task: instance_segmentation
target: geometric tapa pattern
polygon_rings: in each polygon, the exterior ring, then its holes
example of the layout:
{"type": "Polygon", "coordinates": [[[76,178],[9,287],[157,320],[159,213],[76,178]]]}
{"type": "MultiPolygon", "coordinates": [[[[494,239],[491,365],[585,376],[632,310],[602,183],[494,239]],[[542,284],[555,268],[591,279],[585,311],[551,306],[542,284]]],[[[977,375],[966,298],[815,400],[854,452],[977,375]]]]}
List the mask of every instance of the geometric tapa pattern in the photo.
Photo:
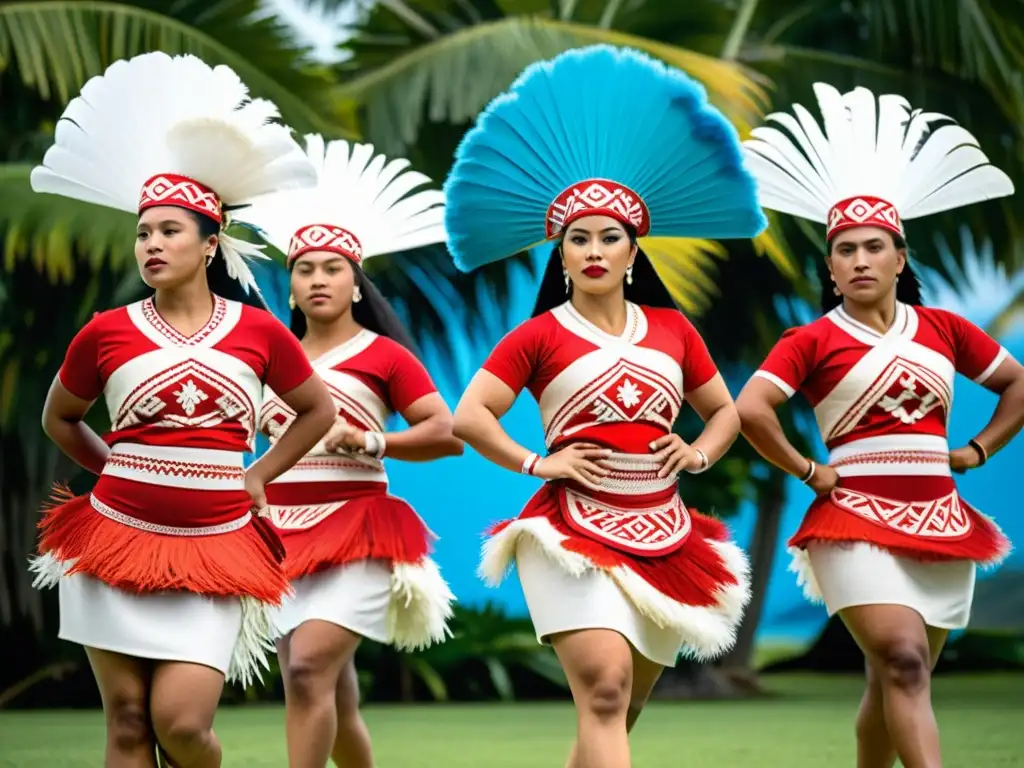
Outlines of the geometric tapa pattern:
{"type": "Polygon", "coordinates": [[[890,499],[843,488],[833,488],[830,499],[838,506],[865,519],[901,533],[924,538],[943,539],[958,539],[972,532],[973,524],[956,491],[934,500],[908,502],[890,499]]]}
{"type": "Polygon", "coordinates": [[[626,508],[585,495],[569,488],[562,488],[560,494],[566,521],[580,533],[615,548],[632,554],[651,557],[668,554],[680,548],[692,531],[692,519],[682,500],[677,493],[665,503],[645,508],[626,508]]]}
{"type": "Polygon", "coordinates": [[[583,215],[594,215],[603,211],[627,222],[636,229],[638,236],[645,236],[650,231],[651,223],[649,211],[640,196],[629,188],[615,182],[601,179],[588,179],[573,185],[560,193],[550,205],[547,212],[546,227],[547,237],[551,238],[558,234],[573,220],[583,215]]]}

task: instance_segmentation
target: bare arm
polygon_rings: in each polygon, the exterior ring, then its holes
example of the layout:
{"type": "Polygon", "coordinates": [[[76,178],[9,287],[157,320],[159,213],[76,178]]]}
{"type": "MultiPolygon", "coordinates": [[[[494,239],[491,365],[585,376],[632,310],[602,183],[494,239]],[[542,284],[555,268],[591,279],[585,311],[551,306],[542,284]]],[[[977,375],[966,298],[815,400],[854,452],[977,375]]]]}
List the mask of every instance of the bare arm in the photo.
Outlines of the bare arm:
{"type": "Polygon", "coordinates": [[[326,386],[318,375],[312,375],[302,384],[279,396],[298,416],[263,456],[249,467],[248,472],[263,484],[271,482],[296,463],[322,438],[334,422],[335,408],[326,386]]]}
{"type": "Polygon", "coordinates": [[[987,425],[975,438],[985,449],[989,455],[994,454],[1016,436],[1024,425],[1024,366],[1011,357],[1006,357],[984,384],[985,387],[1000,396],[994,413],[987,425]]]}
{"type": "Polygon", "coordinates": [[[97,475],[101,474],[110,451],[108,447],[94,430],[84,423],[84,417],[92,405],[91,401],[84,400],[70,393],[60,381],[59,377],[55,376],[50,388],[43,408],[42,427],[47,436],[69,457],[85,469],[97,475]]]}
{"type": "Polygon", "coordinates": [[[762,457],[780,469],[799,478],[806,477],[811,463],[795,449],[786,437],[775,410],[788,400],[786,395],[778,386],[760,376],[754,376],[747,383],[737,398],[736,405],[741,423],[742,434],[762,457]]]}
{"type": "Polygon", "coordinates": [[[470,445],[485,458],[511,471],[519,472],[524,461],[531,452],[511,439],[498,422],[514,404],[517,394],[496,376],[485,370],[481,370],[472,379],[459,402],[454,413],[454,435],[470,445]]]}
{"type": "Polygon", "coordinates": [[[690,446],[696,450],[700,450],[707,456],[709,464],[713,464],[723,456],[735,441],[740,431],[740,420],[736,406],[721,375],[717,373],[712,379],[686,395],[686,400],[694,409],[706,425],[699,436],[690,446]]]}
{"type": "Polygon", "coordinates": [[[409,425],[408,429],[398,432],[391,432],[384,435],[386,447],[386,456],[406,461],[428,461],[448,456],[462,455],[464,451],[464,442],[453,435],[454,417],[440,394],[435,392],[423,396],[415,401],[401,414],[409,425]]]}

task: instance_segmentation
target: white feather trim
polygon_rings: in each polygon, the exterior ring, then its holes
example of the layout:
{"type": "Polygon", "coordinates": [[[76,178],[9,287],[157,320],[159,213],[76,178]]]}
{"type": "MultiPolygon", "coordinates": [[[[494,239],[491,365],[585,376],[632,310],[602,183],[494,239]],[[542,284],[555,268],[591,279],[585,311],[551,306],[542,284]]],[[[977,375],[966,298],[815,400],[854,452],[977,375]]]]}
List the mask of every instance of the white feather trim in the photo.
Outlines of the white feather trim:
{"type": "Polygon", "coordinates": [[[29,558],[29,570],[35,574],[32,584],[33,588],[40,589],[51,588],[57,585],[62,578],[72,566],[74,561],[63,561],[58,559],[54,553],[50,552],[42,555],[34,556],[29,558]]]}
{"type": "Polygon", "coordinates": [[[393,645],[400,650],[418,650],[443,641],[452,634],[446,623],[453,615],[452,602],[456,599],[435,562],[428,557],[416,565],[396,564],[392,568],[391,587],[392,596],[388,606],[387,631],[393,645]]]}
{"type": "Polygon", "coordinates": [[[234,217],[260,231],[267,240],[283,253],[287,253],[292,236],[301,227],[313,224],[329,224],[349,230],[359,239],[364,260],[376,256],[444,242],[447,238],[444,223],[444,193],[435,189],[418,189],[431,182],[427,176],[409,169],[410,163],[404,159],[388,160],[369,144],[353,144],[339,140],[326,143],[321,135],[306,135],[306,155],[318,174],[317,187],[273,192],[253,201],[251,205],[236,212],[234,217]]]}
{"type": "Polygon", "coordinates": [[[272,638],[271,607],[252,597],[241,597],[241,626],[226,676],[226,682],[240,682],[245,689],[256,680],[262,681],[261,668],[269,670],[269,654],[276,652],[272,638]]]}
{"type": "Polygon", "coordinates": [[[815,577],[809,555],[806,549],[791,547],[787,550],[791,557],[791,561],[788,570],[797,575],[797,585],[802,588],[805,598],[809,601],[816,604],[824,604],[824,599],[820,587],[815,577]]]}
{"type": "Polygon", "coordinates": [[[731,542],[710,542],[736,580],[736,584],[721,586],[714,596],[715,604],[709,607],[685,605],[666,596],[630,568],[622,566],[611,569],[600,568],[582,555],[565,549],[562,543],[567,538],[554,529],[544,517],[518,519],[484,542],[479,573],[491,585],[500,584],[514,560],[516,548],[521,537],[529,536],[552,562],[569,574],[578,577],[589,571],[601,570],[612,578],[641,614],[661,628],[670,628],[679,633],[686,654],[700,660],[710,660],[728,651],[735,642],[736,632],[750,597],[749,561],[741,549],[731,542]]]}
{"type": "Polygon", "coordinates": [[[757,179],[762,207],[825,224],[829,209],[840,200],[860,196],[874,196],[893,204],[904,221],[1014,194],[1011,178],[990,163],[974,136],[944,115],[914,110],[902,96],[883,95],[877,98],[863,86],[843,94],[828,84],[814,84],[824,131],[802,105],[793,105],[794,116],[776,112],[766,117],[770,124],[753,130],[752,137],[743,143],[748,167],[757,179]]]}

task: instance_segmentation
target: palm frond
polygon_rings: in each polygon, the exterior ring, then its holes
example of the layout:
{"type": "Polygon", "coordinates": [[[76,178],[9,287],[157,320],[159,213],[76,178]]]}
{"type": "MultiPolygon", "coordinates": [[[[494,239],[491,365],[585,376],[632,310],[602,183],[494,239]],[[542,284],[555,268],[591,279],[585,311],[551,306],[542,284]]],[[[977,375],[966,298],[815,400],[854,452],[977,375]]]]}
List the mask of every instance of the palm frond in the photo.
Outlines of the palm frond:
{"type": "Polygon", "coordinates": [[[726,257],[727,249],[719,243],[708,240],[648,237],[639,239],[639,246],[648,256],[673,298],[683,311],[691,315],[701,315],[720,293],[716,280],[715,262],[726,257]]]}
{"type": "Polygon", "coordinates": [[[311,65],[306,50],[289,43],[289,30],[272,16],[258,16],[260,5],[256,0],[181,0],[172,4],[158,0],[137,0],[133,2],[107,2],[63,0],[35,0],[0,3],[0,71],[14,64],[24,84],[36,90],[44,98],[67,102],[90,77],[101,73],[113,61],[156,49],[172,54],[193,53],[211,64],[228,64],[250,87],[254,96],[266,97],[278,105],[286,121],[300,131],[318,131],[332,136],[353,135],[352,126],[341,126],[324,99],[329,83],[327,73],[311,65]]]}
{"type": "Polygon", "coordinates": [[[405,53],[338,87],[336,94],[340,105],[360,104],[365,109],[367,132],[384,152],[398,153],[417,141],[424,118],[459,124],[469,123],[490,100],[506,89],[527,65],[576,47],[599,43],[638,48],[684,71],[704,84],[711,100],[744,134],[763,112],[768,96],[750,71],[741,66],[659,42],[613,30],[539,17],[516,16],[463,27],[448,35],[411,49],[401,40],[405,53]]]}
{"type": "Polygon", "coordinates": [[[0,165],[0,230],[3,234],[3,268],[10,273],[19,261],[28,261],[53,284],[70,284],[75,278],[76,268],[83,264],[94,271],[105,263],[117,272],[134,263],[133,236],[135,218],[132,214],[65,198],[33,193],[29,183],[31,164],[0,165]]]}

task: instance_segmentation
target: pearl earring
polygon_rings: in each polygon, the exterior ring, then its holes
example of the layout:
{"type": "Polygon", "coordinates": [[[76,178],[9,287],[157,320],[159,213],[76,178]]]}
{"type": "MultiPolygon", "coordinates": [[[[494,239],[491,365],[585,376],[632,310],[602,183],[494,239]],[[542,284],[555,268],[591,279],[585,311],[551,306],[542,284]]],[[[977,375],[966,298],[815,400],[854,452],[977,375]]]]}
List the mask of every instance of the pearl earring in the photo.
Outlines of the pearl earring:
{"type": "Polygon", "coordinates": [[[633,275],[632,277],[633,266],[631,263],[627,268],[625,273],[626,277],[626,283],[630,285],[633,283],[633,275]]]}
{"type": "Polygon", "coordinates": [[[355,286],[353,292],[353,297],[352,299],[353,303],[358,303],[362,297],[360,288],[357,286],[355,286]]]}
{"type": "Polygon", "coordinates": [[[295,310],[297,305],[293,294],[289,293],[288,304],[291,310],[295,310]]]}
{"type": "Polygon", "coordinates": [[[565,284],[566,291],[567,295],[570,291],[571,281],[568,272],[563,267],[563,276],[565,284]]]}

